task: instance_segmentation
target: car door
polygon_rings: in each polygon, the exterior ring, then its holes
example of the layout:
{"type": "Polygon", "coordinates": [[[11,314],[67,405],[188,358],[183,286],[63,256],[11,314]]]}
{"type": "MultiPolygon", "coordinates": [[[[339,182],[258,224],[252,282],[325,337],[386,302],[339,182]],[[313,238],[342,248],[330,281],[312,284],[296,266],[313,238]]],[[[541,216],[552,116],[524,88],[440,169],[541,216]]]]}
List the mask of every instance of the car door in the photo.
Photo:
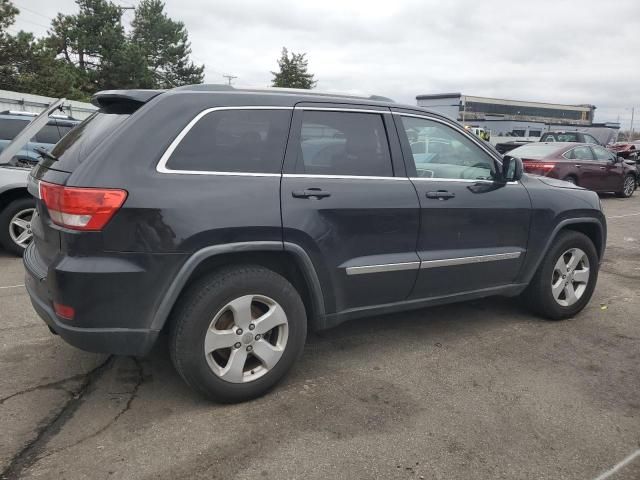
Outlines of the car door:
{"type": "Polygon", "coordinates": [[[418,246],[421,268],[411,298],[426,298],[453,295],[516,283],[526,252],[529,228],[531,202],[525,187],[519,182],[500,183],[493,180],[497,160],[482,143],[451,122],[424,114],[396,112],[394,116],[402,145],[407,170],[417,191],[421,207],[421,222],[418,246]],[[417,142],[436,143],[431,139],[438,139],[438,150],[414,154],[411,145],[417,142]]]}
{"type": "Polygon", "coordinates": [[[287,150],[281,188],[282,219],[285,242],[301,246],[309,254],[323,286],[327,313],[339,312],[401,301],[408,296],[414,284],[419,266],[419,259],[415,251],[419,222],[419,204],[415,190],[406,175],[399,143],[389,108],[316,103],[296,105],[287,150]]]}
{"type": "Polygon", "coordinates": [[[594,190],[603,191],[616,191],[620,190],[622,186],[624,173],[622,162],[617,162],[617,156],[605,148],[600,146],[592,145],[591,147],[595,156],[599,174],[593,178],[597,181],[598,188],[594,188],[594,190]]]}
{"type": "Polygon", "coordinates": [[[577,176],[576,181],[577,185],[591,189],[597,185],[598,177],[600,173],[599,166],[595,161],[595,157],[589,145],[578,145],[565,152],[562,156],[567,159],[567,166],[573,165],[576,169],[570,168],[571,176],[574,172],[577,176]]]}

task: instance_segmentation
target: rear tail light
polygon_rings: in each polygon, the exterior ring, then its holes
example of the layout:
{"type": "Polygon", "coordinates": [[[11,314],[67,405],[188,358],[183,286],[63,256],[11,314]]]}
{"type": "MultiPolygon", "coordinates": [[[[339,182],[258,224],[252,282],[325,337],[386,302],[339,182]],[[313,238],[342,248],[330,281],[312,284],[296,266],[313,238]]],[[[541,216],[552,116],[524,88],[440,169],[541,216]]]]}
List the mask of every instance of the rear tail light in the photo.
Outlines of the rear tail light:
{"type": "Polygon", "coordinates": [[[534,161],[526,160],[528,161],[523,161],[523,165],[526,171],[541,171],[545,174],[553,170],[556,166],[556,162],[546,162],[534,161]]]}
{"type": "Polygon", "coordinates": [[[58,225],[71,229],[85,231],[99,231],[104,227],[123,204],[127,197],[127,191],[118,189],[88,188],[70,187],[41,181],[39,187],[40,197],[47,207],[52,221],[58,225]]]}

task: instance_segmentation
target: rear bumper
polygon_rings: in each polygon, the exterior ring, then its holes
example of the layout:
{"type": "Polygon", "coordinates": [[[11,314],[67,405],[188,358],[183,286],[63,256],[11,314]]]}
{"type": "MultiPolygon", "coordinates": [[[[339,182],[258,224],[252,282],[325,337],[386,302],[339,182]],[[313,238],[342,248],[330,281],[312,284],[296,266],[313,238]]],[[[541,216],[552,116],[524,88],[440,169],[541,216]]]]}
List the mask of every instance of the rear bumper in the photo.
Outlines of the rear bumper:
{"type": "Polygon", "coordinates": [[[158,275],[154,268],[147,270],[142,268],[133,273],[124,268],[115,272],[118,266],[123,266],[124,260],[109,262],[105,268],[93,258],[74,259],[73,272],[64,266],[69,264],[68,257],[49,266],[42,265],[33,243],[24,254],[25,284],[35,311],[52,330],[71,345],[87,351],[112,354],[142,356],[148,353],[153,346],[160,332],[150,327],[154,311],[153,306],[162,296],[163,288],[150,288],[148,277],[158,275]],[[59,318],[53,310],[53,300],[76,307],[76,317],[70,321],[59,318]],[[110,289],[109,284],[115,284],[110,289]]]}
{"type": "Polygon", "coordinates": [[[58,320],[54,312],[47,302],[37,295],[32,286],[29,274],[27,273],[26,287],[31,299],[32,304],[35,310],[44,322],[57,334],[72,346],[91,352],[104,353],[123,355],[144,356],[150,351],[160,332],[149,330],[117,329],[96,328],[98,329],[69,327],[58,320]]]}

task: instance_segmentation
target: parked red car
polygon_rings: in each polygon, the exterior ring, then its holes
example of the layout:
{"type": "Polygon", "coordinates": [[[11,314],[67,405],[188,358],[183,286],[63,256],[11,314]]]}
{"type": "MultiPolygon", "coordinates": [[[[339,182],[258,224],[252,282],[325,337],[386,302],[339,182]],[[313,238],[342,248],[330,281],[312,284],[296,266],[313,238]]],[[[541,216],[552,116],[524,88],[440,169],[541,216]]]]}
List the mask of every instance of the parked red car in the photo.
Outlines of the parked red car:
{"type": "Polygon", "coordinates": [[[637,178],[637,172],[635,168],[605,148],[597,145],[565,142],[536,142],[519,147],[509,152],[510,156],[518,157],[522,159],[525,171],[529,173],[564,180],[597,192],[613,192],[620,197],[630,197],[635,190],[637,178]]]}
{"type": "Polygon", "coordinates": [[[607,148],[618,155],[622,157],[627,159],[638,160],[640,153],[640,140],[637,140],[629,142],[618,142],[608,145],[607,148]]]}

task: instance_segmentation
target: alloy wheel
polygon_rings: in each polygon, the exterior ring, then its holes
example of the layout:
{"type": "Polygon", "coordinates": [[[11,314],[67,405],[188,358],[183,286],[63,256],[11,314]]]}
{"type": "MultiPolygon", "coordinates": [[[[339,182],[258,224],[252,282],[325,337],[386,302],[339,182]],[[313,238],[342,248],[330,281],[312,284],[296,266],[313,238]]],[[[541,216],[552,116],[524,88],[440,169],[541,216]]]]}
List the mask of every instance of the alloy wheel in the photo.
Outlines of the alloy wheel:
{"type": "Polygon", "coordinates": [[[629,176],[625,179],[623,190],[625,196],[628,197],[632,195],[635,189],[635,180],[633,177],[629,176]]]}
{"type": "Polygon", "coordinates": [[[239,297],[226,304],[214,317],[207,330],[204,342],[204,351],[209,367],[219,378],[232,383],[244,383],[253,381],[261,377],[273,369],[283,355],[288,339],[288,321],[284,310],[276,301],[268,297],[256,294],[239,297]]]}
{"type": "Polygon", "coordinates": [[[31,242],[33,238],[33,235],[31,227],[31,222],[36,208],[27,208],[29,209],[24,209],[16,213],[11,219],[9,223],[9,234],[11,239],[14,243],[22,248],[26,248],[31,242]]]}
{"type": "Polygon", "coordinates": [[[558,259],[553,270],[551,282],[551,288],[553,296],[557,303],[565,307],[573,306],[583,295],[586,290],[589,280],[590,273],[588,257],[584,251],[578,248],[573,248],[564,252],[558,259]]]}

